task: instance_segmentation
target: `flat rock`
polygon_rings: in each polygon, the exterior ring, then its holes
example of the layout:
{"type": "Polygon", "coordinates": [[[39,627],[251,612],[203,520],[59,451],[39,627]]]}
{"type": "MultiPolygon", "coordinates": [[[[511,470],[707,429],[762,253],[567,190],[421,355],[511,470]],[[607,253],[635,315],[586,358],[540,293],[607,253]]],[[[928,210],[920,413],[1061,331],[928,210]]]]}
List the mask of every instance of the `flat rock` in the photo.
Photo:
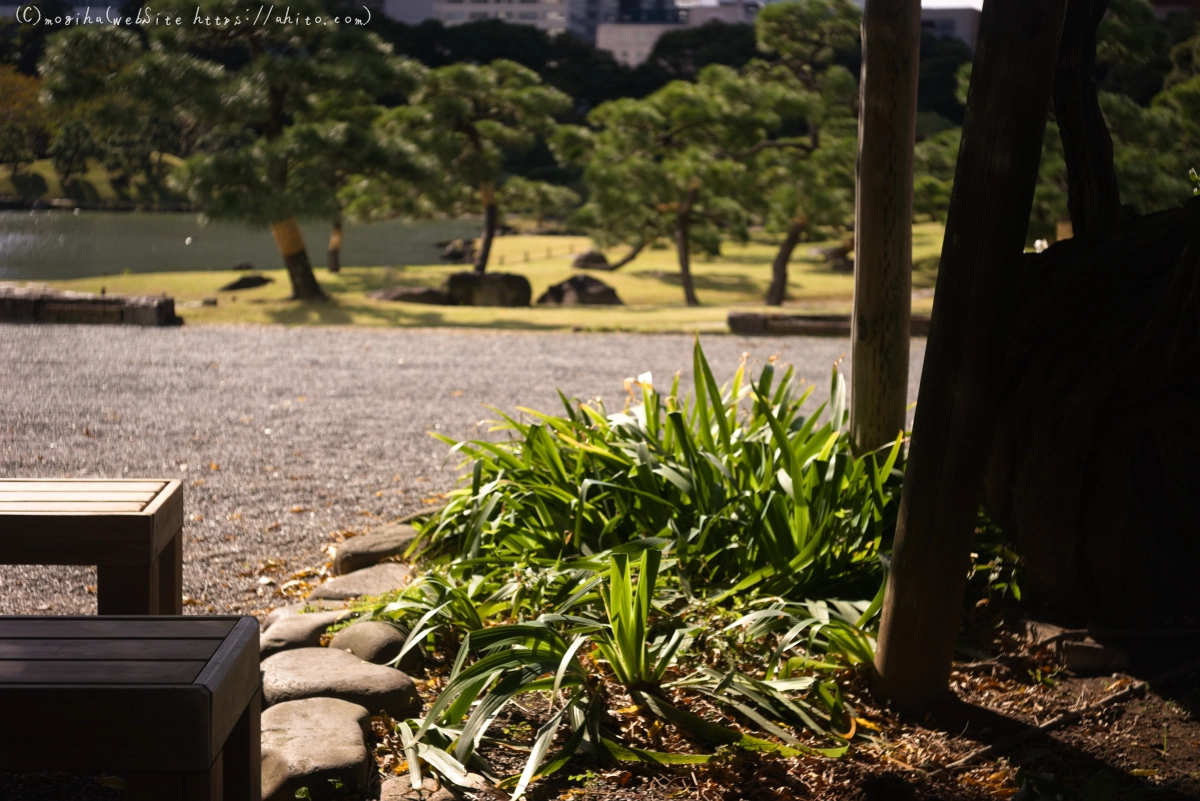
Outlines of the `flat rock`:
{"type": "MultiPolygon", "coordinates": [[[[398,656],[408,635],[408,631],[396,625],[387,622],[371,620],[353,624],[337,632],[332,639],[329,647],[350,652],[361,660],[375,664],[387,664],[398,656]]],[[[412,669],[420,663],[420,651],[413,647],[399,664],[400,669],[412,669]]]]}
{"type": "Polygon", "coordinates": [[[338,601],[316,601],[312,602],[305,602],[278,607],[272,610],[260,620],[261,627],[264,631],[283,618],[298,614],[325,611],[343,610],[348,607],[346,603],[338,601]]]}
{"type": "Polygon", "coordinates": [[[424,777],[420,791],[414,791],[409,775],[405,775],[386,779],[382,782],[379,801],[455,801],[455,796],[446,787],[442,786],[433,778],[428,776],[424,777]]]}
{"type": "Polygon", "coordinates": [[[329,626],[349,617],[351,613],[347,610],[284,615],[260,635],[260,657],[264,658],[287,649],[319,646],[321,637],[329,626]]]}
{"type": "Polygon", "coordinates": [[[392,718],[403,719],[420,713],[422,702],[411,679],[399,670],[367,663],[347,651],[328,648],[299,648],[280,652],[263,660],[261,664],[264,703],[271,705],[308,698],[324,697],[336,698],[366,707],[373,715],[384,709],[392,718]]]}
{"type": "Polygon", "coordinates": [[[262,777],[262,801],[295,801],[297,790],[308,788],[311,798],[316,801],[342,796],[331,781],[341,782],[344,788],[364,788],[368,782],[371,765],[366,743],[370,714],[363,706],[332,698],[309,698],[275,705],[263,711],[261,719],[262,777]]]}
{"type": "Polygon", "coordinates": [[[320,585],[307,596],[309,600],[339,600],[380,595],[400,588],[406,585],[412,577],[412,569],[399,563],[383,563],[334,578],[320,585]]]}
{"type": "Polygon", "coordinates": [[[388,525],[359,536],[351,537],[338,544],[333,564],[334,574],[343,575],[378,564],[385,559],[403,555],[418,534],[411,525],[398,523],[388,525]]]}

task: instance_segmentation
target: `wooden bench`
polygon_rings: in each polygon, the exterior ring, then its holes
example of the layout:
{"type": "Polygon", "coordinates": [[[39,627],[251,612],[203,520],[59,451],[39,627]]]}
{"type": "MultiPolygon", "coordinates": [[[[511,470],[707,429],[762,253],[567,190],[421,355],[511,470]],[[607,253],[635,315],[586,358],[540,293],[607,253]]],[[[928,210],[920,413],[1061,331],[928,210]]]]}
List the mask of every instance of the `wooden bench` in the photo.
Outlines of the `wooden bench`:
{"type": "Polygon", "coordinates": [[[0,729],[0,771],[21,772],[55,771],[108,772],[125,777],[130,801],[257,801],[261,799],[259,625],[252,617],[86,617],[0,617],[0,704],[6,723],[0,729]]]}
{"type": "Polygon", "coordinates": [[[182,546],[183,502],[180,482],[163,480],[0,480],[0,564],[97,565],[97,610],[100,615],[182,614],[182,546]]]}

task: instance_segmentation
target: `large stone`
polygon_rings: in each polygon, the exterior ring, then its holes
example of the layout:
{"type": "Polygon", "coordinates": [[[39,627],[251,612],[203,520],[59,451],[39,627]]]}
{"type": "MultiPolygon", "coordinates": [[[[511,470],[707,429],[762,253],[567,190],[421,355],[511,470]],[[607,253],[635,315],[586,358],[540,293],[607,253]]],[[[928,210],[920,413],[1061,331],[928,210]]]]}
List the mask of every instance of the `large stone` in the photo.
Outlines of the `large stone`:
{"type": "Polygon", "coordinates": [[[457,305],[470,306],[505,307],[529,307],[532,296],[532,288],[527,278],[518,274],[498,273],[457,272],[450,275],[444,287],[457,305]]]}
{"type": "Polygon", "coordinates": [[[343,575],[378,564],[383,560],[392,557],[402,556],[417,536],[416,532],[410,524],[391,524],[365,534],[347,539],[338,545],[333,564],[334,574],[343,575]]]}
{"type": "Polygon", "coordinates": [[[298,614],[329,611],[339,611],[347,608],[347,603],[340,601],[314,601],[287,605],[275,608],[262,618],[260,622],[261,627],[264,631],[284,618],[298,614]]]}
{"type": "Polygon", "coordinates": [[[394,286],[365,293],[366,297],[381,300],[434,305],[453,305],[454,301],[446,291],[429,287],[416,287],[394,286]]]}
{"type": "Polygon", "coordinates": [[[271,705],[307,698],[326,697],[339,699],[364,706],[374,715],[382,709],[394,718],[403,719],[420,713],[422,703],[412,680],[399,670],[364,662],[349,652],[328,648],[300,648],[279,652],[261,662],[264,703],[271,705]]]}
{"type": "Polygon", "coordinates": [[[287,649],[319,646],[321,637],[330,626],[342,620],[349,618],[351,614],[347,609],[342,611],[317,612],[282,616],[260,635],[260,656],[264,658],[287,649]]]}
{"type": "MultiPolygon", "coordinates": [[[[331,648],[348,651],[363,661],[381,665],[389,663],[399,655],[408,636],[408,631],[397,625],[381,621],[362,621],[342,629],[335,634],[330,643],[331,648]]],[[[400,669],[412,669],[420,663],[420,651],[413,647],[399,664],[400,669]]]]}
{"type": "Polygon", "coordinates": [[[592,269],[609,270],[610,266],[605,255],[601,252],[596,250],[588,250],[576,256],[572,262],[572,267],[576,269],[592,269]]]}
{"type": "Polygon", "coordinates": [[[420,790],[414,790],[409,775],[405,775],[385,779],[382,784],[380,792],[379,801],[455,801],[455,796],[449,789],[441,785],[432,777],[424,775],[420,790]]]}
{"type": "Polygon", "coordinates": [[[615,290],[603,282],[589,275],[575,275],[563,282],[549,287],[543,295],[539,297],[537,303],[541,305],[557,304],[562,305],[623,305],[615,290]]]}
{"type": "Polygon", "coordinates": [[[320,585],[309,594],[308,599],[313,600],[327,599],[338,600],[380,595],[400,588],[406,585],[412,577],[412,569],[399,563],[383,563],[334,578],[320,585]]]}
{"type": "Polygon", "coordinates": [[[311,698],[283,703],[264,710],[261,717],[262,779],[262,801],[294,801],[297,791],[307,788],[313,800],[343,797],[347,789],[353,791],[367,787],[371,766],[366,740],[371,715],[364,706],[333,698],[311,698]],[[335,783],[343,785],[343,791],[336,790],[335,783]]]}

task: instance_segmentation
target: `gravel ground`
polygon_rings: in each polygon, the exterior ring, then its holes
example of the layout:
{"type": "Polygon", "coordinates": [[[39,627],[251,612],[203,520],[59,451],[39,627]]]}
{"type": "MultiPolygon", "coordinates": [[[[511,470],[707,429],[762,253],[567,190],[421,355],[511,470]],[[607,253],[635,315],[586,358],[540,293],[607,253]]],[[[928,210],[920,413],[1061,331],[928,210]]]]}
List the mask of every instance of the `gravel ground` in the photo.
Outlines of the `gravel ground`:
{"type": "MultiPolygon", "coordinates": [[[[445,463],[446,448],[427,434],[433,430],[457,439],[482,435],[493,416],[483,404],[512,412],[517,405],[552,411],[558,407],[555,387],[570,397],[604,396],[613,408],[624,404],[623,379],[650,370],[660,386],[682,367],[684,383],[690,382],[692,337],[684,335],[521,333],[498,331],[185,326],[177,329],[0,325],[0,477],[180,478],[185,491],[184,590],[192,613],[248,613],[280,602],[260,592],[253,570],[266,560],[285,560],[287,573],[321,563],[332,532],[372,527],[419,509],[455,484],[456,462],[445,463]]],[[[0,566],[0,614],[95,613],[95,571],[87,568],[0,566]]],[[[745,351],[757,362],[777,353],[825,396],[831,364],[850,351],[847,339],[707,337],[705,347],[719,382],[729,377],[745,351]]],[[[909,396],[915,399],[925,340],[913,340],[909,396]]]]}

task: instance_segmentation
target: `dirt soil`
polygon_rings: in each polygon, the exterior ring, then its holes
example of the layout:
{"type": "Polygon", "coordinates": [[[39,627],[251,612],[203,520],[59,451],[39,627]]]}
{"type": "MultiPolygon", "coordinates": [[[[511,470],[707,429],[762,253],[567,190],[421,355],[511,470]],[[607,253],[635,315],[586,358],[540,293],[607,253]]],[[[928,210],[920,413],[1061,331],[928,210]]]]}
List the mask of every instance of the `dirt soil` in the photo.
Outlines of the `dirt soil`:
{"type": "MultiPolygon", "coordinates": [[[[603,762],[576,758],[555,775],[532,785],[530,801],[601,801],[667,799],[686,801],[788,801],[793,798],[820,801],[962,801],[1015,798],[1019,801],[1139,801],[1143,799],[1200,799],[1200,664],[1194,640],[1182,646],[1175,639],[1136,651],[1129,671],[1105,675],[1078,675],[1062,666],[1056,644],[1034,645],[1016,625],[993,630],[976,661],[958,663],[952,676],[953,703],[922,721],[905,718],[873,703],[864,676],[848,677],[845,692],[857,711],[859,738],[845,759],[781,758],[734,751],[718,762],[687,767],[603,762]],[[946,767],[979,750],[1025,732],[1063,714],[1132,688],[1132,697],[1097,707],[1074,722],[1001,749],[1002,753],[951,770],[946,767]],[[1138,691],[1142,681],[1173,671],[1176,675],[1138,691]]],[[[531,741],[543,717],[527,700],[497,719],[489,734],[531,741]]],[[[522,770],[526,754],[484,744],[480,752],[504,774],[517,774],[522,770]]],[[[384,773],[404,767],[401,759],[384,745],[378,752],[384,773]]],[[[469,801],[486,801],[505,797],[504,793],[465,792],[469,801]]],[[[436,677],[426,690],[431,700],[441,683],[436,677]]]]}

